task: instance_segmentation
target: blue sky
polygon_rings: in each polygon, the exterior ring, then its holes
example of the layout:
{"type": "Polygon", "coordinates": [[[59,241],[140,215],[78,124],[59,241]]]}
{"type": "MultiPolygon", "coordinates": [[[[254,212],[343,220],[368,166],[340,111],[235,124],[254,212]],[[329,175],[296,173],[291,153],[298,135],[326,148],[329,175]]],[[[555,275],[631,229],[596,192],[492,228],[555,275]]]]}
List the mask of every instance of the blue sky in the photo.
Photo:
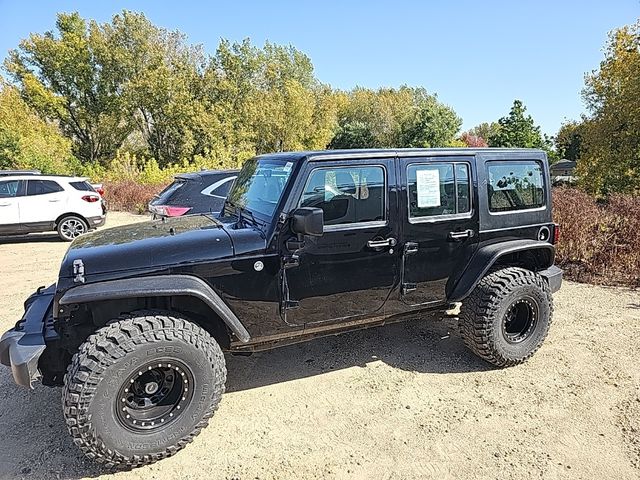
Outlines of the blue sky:
{"type": "Polygon", "coordinates": [[[465,129],[484,121],[493,121],[506,114],[515,98],[523,100],[529,112],[546,133],[554,134],[564,119],[578,118],[584,109],[580,94],[585,73],[598,67],[607,33],[614,28],[636,21],[640,16],[640,0],[554,1],[395,1],[230,1],[208,2],[182,1],[82,1],[28,2],[0,0],[0,58],[31,32],[43,32],[54,27],[56,11],[78,11],[84,17],[104,22],[123,9],[142,11],[155,24],[187,33],[190,42],[203,44],[207,52],[214,52],[221,36],[237,42],[247,37],[260,46],[267,39],[276,43],[293,45],[311,57],[319,80],[345,90],[357,85],[368,87],[411,85],[423,86],[453,107],[463,119],[465,129]]]}

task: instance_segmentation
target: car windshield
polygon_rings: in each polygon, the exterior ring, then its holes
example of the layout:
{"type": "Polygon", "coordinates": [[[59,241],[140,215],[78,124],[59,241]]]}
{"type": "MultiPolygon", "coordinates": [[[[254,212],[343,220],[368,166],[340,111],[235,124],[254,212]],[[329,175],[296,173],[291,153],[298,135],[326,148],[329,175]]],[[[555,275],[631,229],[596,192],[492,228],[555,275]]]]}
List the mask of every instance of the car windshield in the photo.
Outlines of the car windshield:
{"type": "Polygon", "coordinates": [[[262,158],[256,157],[247,161],[240,172],[227,198],[232,207],[238,207],[249,211],[254,214],[271,219],[289,178],[294,162],[270,158],[262,158]]]}

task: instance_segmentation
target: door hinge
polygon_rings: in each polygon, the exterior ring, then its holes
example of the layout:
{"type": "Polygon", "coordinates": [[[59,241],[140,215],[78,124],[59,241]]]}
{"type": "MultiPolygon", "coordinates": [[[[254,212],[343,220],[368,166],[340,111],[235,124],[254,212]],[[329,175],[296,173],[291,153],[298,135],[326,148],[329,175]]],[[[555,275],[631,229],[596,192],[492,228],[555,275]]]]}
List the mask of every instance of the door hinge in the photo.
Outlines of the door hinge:
{"type": "Polygon", "coordinates": [[[406,255],[410,255],[414,254],[418,252],[419,244],[416,242],[407,242],[404,247],[404,254],[406,255]]]}
{"type": "Polygon", "coordinates": [[[403,283],[402,286],[402,294],[404,295],[417,289],[417,284],[415,283],[403,283]]]}
{"type": "Polygon", "coordinates": [[[297,267],[299,266],[299,256],[295,254],[294,255],[288,256],[283,257],[283,268],[286,269],[297,267]]]}
{"type": "Polygon", "coordinates": [[[299,307],[300,302],[296,300],[286,300],[282,303],[284,303],[284,309],[286,310],[295,309],[299,307]]]}

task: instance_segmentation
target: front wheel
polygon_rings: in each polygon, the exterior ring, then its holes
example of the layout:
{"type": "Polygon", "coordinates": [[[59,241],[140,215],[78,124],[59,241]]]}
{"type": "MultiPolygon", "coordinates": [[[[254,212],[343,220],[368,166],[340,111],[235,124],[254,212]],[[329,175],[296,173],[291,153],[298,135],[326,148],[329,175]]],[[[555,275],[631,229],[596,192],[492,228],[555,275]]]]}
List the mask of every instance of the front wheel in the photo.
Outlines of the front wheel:
{"type": "Polygon", "coordinates": [[[60,238],[64,241],[72,241],[77,237],[87,232],[89,229],[87,222],[78,216],[71,215],[65,217],[57,223],[57,231],[60,238]]]}
{"type": "Polygon", "coordinates": [[[226,368],[223,354],[217,342],[203,329],[183,318],[164,312],[138,312],[120,318],[90,336],[74,356],[66,374],[62,397],[64,414],[69,431],[75,443],[89,457],[108,467],[127,468],[149,464],[174,454],[190,442],[207,424],[221,400],[226,378],[226,368]]]}
{"type": "Polygon", "coordinates": [[[494,271],[482,279],[467,299],[463,302],[460,312],[460,330],[465,344],[476,354],[491,364],[501,367],[513,366],[525,361],[541,346],[548,333],[553,313],[553,301],[549,285],[539,274],[523,268],[510,267],[494,271]]]}

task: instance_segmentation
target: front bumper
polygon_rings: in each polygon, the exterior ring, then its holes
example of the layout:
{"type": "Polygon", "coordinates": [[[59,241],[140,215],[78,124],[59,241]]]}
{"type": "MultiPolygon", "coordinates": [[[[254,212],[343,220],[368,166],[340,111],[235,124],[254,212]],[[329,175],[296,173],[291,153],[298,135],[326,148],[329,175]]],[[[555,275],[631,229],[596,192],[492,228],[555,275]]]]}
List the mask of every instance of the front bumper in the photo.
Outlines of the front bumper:
{"type": "Polygon", "coordinates": [[[542,277],[548,282],[551,292],[554,293],[561,288],[563,274],[563,270],[558,267],[554,265],[539,272],[542,277]]]}
{"type": "Polygon", "coordinates": [[[41,288],[28,298],[25,304],[25,312],[22,318],[13,329],[6,332],[0,339],[0,363],[11,368],[14,380],[18,385],[33,388],[34,382],[39,379],[40,375],[38,364],[39,359],[46,347],[44,336],[44,332],[46,321],[51,315],[51,307],[55,290],[55,284],[45,289],[41,288]]]}

